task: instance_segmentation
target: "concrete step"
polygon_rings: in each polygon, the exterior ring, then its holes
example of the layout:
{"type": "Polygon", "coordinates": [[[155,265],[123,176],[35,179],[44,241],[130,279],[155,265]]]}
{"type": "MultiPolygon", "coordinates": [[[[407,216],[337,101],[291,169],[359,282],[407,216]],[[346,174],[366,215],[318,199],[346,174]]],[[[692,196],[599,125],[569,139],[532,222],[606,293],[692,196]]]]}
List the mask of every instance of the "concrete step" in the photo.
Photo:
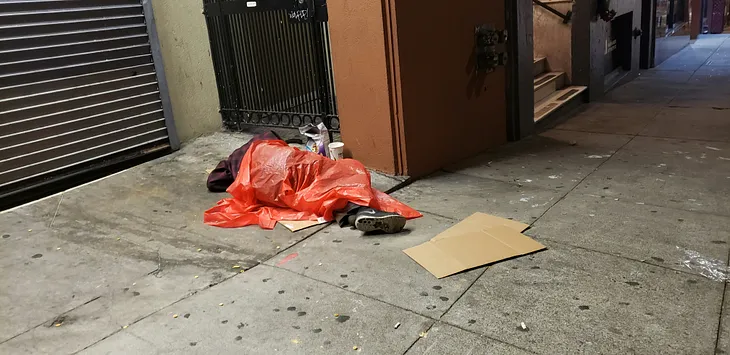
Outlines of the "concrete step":
{"type": "Polygon", "coordinates": [[[534,119],[536,123],[568,103],[572,100],[580,99],[579,95],[588,88],[584,86],[570,86],[555,92],[536,104],[534,110],[534,119]]]}
{"type": "Polygon", "coordinates": [[[546,58],[544,57],[536,57],[538,58],[534,58],[533,73],[533,77],[537,77],[543,73],[547,70],[547,65],[546,58]]]}
{"type": "Polygon", "coordinates": [[[536,77],[533,82],[534,84],[534,103],[536,104],[549,96],[556,91],[562,89],[565,84],[565,72],[548,72],[536,77]]]}

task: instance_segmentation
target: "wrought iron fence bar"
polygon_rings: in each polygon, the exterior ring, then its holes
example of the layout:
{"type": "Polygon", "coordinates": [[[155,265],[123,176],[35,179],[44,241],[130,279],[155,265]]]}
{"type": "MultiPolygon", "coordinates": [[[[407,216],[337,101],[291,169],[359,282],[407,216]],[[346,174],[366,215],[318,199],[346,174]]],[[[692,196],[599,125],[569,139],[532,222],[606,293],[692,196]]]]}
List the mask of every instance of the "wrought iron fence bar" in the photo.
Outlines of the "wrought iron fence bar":
{"type": "Polygon", "coordinates": [[[227,0],[204,0],[204,5],[221,105],[220,110],[227,127],[237,129],[247,125],[257,125],[294,128],[309,123],[323,122],[332,130],[339,130],[330,47],[325,0],[303,0],[307,10],[302,17],[300,2],[273,0],[262,0],[252,5],[251,1],[227,0]]]}

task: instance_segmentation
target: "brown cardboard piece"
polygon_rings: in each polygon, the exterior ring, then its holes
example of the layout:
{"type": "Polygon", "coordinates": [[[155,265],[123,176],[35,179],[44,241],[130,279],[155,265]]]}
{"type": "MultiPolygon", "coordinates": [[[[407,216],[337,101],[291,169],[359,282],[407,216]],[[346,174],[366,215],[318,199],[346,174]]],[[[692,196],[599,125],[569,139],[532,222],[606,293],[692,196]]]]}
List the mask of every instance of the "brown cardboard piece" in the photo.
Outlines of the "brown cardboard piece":
{"type": "Polygon", "coordinates": [[[459,272],[506,259],[527,254],[545,249],[545,246],[521,233],[529,227],[525,224],[482,213],[475,213],[423,244],[404,250],[406,254],[438,278],[449,276],[459,272]]]}
{"type": "Polygon", "coordinates": [[[279,225],[280,224],[292,232],[296,232],[302,230],[318,225],[329,223],[322,218],[312,221],[311,220],[297,221],[278,221],[279,225]]]}

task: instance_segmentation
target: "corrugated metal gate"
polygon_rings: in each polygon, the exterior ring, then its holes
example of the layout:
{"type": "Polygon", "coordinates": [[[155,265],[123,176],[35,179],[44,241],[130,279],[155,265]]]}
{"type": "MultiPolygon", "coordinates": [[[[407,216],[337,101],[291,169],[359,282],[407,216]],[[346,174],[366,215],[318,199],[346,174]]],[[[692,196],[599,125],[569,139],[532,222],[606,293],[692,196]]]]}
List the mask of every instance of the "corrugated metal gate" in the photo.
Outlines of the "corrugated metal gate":
{"type": "Polygon", "coordinates": [[[178,144],[172,122],[150,2],[137,0],[42,0],[28,1],[0,0],[0,199],[7,194],[87,169],[130,159],[163,149],[177,148],[178,144]]]}

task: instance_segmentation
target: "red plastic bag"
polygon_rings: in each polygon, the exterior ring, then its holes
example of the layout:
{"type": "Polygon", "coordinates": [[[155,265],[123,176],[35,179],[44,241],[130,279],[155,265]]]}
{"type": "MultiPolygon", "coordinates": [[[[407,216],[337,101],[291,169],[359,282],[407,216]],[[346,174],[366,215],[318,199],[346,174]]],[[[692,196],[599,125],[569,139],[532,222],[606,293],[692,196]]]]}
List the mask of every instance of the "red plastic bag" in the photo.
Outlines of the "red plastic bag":
{"type": "Polygon", "coordinates": [[[359,162],[351,159],[334,161],[322,156],[290,147],[284,142],[279,140],[255,141],[243,158],[237,178],[227,191],[233,197],[219,201],[216,206],[205,212],[204,223],[215,226],[231,228],[257,224],[266,229],[273,229],[278,220],[317,220],[319,216],[328,221],[334,220],[334,212],[342,209],[350,202],[388,212],[395,212],[409,219],[423,216],[419,212],[398,201],[386,194],[372,188],[369,171],[359,162]]]}

